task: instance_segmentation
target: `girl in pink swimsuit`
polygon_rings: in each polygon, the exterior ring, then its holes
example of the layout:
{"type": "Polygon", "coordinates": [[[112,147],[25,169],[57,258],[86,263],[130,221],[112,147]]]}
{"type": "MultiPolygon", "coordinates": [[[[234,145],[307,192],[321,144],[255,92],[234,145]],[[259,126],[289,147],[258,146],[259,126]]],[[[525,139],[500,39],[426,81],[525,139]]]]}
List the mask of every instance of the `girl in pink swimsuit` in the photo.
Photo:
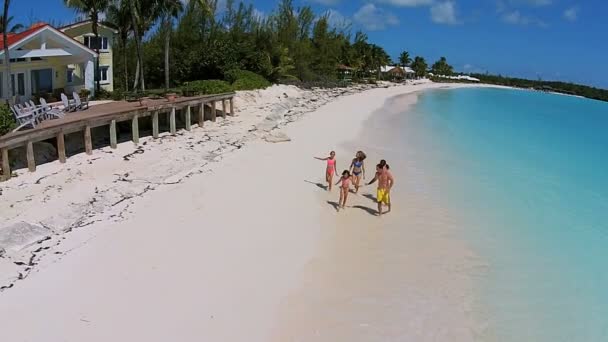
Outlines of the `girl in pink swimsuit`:
{"type": "Polygon", "coordinates": [[[353,182],[353,177],[348,170],[344,170],[341,177],[339,180],[336,184],[336,185],[341,184],[340,186],[340,190],[339,207],[340,208],[344,209],[350,188],[350,187],[353,182]]]}
{"type": "Polygon", "coordinates": [[[329,157],[323,158],[315,157],[315,159],[326,161],[327,161],[326,174],[326,181],[328,184],[328,191],[331,191],[332,189],[333,176],[336,172],[336,166],[335,151],[331,151],[329,157]]]}

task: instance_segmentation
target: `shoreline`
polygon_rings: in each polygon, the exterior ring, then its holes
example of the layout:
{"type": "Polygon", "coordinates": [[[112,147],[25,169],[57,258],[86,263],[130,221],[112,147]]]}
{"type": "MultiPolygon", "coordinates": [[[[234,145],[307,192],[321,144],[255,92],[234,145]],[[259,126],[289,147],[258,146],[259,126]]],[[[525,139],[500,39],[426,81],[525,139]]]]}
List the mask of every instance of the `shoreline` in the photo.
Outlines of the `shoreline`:
{"type": "MultiPolygon", "coordinates": [[[[81,220],[68,237],[63,233],[39,244],[48,257],[35,259],[36,267],[31,269],[28,277],[0,294],[2,329],[15,338],[22,338],[26,327],[34,322],[48,329],[45,336],[60,336],[68,326],[71,337],[94,341],[111,337],[112,326],[117,336],[156,340],[180,336],[184,341],[203,336],[217,340],[267,340],[277,331],[276,322],[283,298],[301,285],[303,271],[324,245],[327,233],[319,222],[327,222],[328,204],[319,200],[316,186],[305,181],[317,182],[322,166],[309,160],[309,154],[326,153],[332,144],[356,138],[362,123],[391,96],[431,88],[441,88],[447,85],[433,83],[371,90],[351,96],[342,96],[310,113],[303,111],[282,129],[293,141],[286,144],[268,144],[255,135],[248,140],[230,141],[230,132],[220,132],[224,123],[198,130],[208,144],[213,146],[214,138],[227,138],[227,142],[211,149],[202,167],[199,162],[183,171],[168,175],[175,167],[147,179],[136,173],[116,172],[110,177],[82,172],[73,182],[91,181],[99,176],[121,186],[107,191],[101,201],[88,204],[86,209],[96,209],[117,202],[109,211],[85,211],[86,220],[81,220]],[[290,167],[277,175],[276,183],[269,183],[268,176],[284,166],[290,167]],[[167,309],[167,313],[158,313],[150,306],[167,309]],[[346,131],[337,136],[334,127],[340,127],[346,131]],[[81,322],[95,322],[94,330],[81,322]],[[238,332],[232,328],[237,322],[243,326],[238,332]],[[130,308],[125,312],[118,310],[122,304],[130,308]],[[182,313],[179,318],[169,314],[173,311],[182,313]],[[143,326],[156,328],[142,333],[143,326]],[[244,151],[237,153],[224,153],[239,149],[244,151]],[[237,194],[225,189],[239,189],[237,194]],[[52,240],[65,240],[58,245],[52,240]]],[[[240,119],[244,122],[259,124],[264,118],[264,109],[240,119]]],[[[174,142],[161,141],[167,150],[179,150],[174,142]]],[[[27,189],[27,183],[16,182],[17,188],[27,189]]],[[[188,139],[189,135],[181,135],[169,140],[188,139]]],[[[53,179],[52,174],[41,181],[42,185],[53,179]]],[[[88,160],[96,155],[81,163],[90,172],[88,160]]],[[[187,153],[180,162],[187,164],[189,158],[187,153]]],[[[31,252],[27,248],[21,257],[28,257],[31,252]]],[[[154,155],[147,150],[143,157],[154,155]]],[[[39,332],[29,331],[33,338],[39,332]]],[[[342,154],[342,165],[347,160],[342,154]]]]}

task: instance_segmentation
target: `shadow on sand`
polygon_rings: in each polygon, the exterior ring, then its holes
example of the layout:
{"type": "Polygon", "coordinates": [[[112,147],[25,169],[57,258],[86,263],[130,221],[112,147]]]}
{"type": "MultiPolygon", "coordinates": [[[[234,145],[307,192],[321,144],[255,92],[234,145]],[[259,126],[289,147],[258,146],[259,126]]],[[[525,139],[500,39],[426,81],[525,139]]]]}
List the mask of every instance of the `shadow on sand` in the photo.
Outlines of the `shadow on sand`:
{"type": "Polygon", "coordinates": [[[377,202],[377,198],[371,194],[363,194],[363,197],[367,198],[374,202],[377,202]]]}
{"type": "Polygon", "coordinates": [[[352,206],[352,208],[360,209],[367,212],[369,214],[373,216],[378,216],[378,212],[374,209],[367,207],[359,205],[354,205],[356,206],[352,206]]]}
{"type": "Polygon", "coordinates": [[[327,203],[333,207],[338,213],[340,208],[339,206],[339,203],[338,203],[334,201],[327,201],[327,203]]]}
{"type": "Polygon", "coordinates": [[[315,185],[321,189],[325,190],[326,192],[328,188],[328,186],[321,183],[313,182],[312,181],[304,180],[307,184],[308,183],[315,185]]]}

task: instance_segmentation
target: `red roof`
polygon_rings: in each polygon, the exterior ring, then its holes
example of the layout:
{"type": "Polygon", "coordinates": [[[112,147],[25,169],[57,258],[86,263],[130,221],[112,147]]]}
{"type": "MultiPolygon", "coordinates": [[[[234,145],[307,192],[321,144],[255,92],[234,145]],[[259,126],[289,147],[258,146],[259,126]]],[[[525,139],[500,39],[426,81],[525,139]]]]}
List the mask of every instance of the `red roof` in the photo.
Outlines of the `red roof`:
{"type": "MultiPolygon", "coordinates": [[[[9,47],[14,44],[32,34],[42,29],[47,26],[49,25],[47,24],[39,24],[33,26],[26,30],[22,32],[14,34],[9,34],[7,37],[7,42],[9,47]]],[[[4,41],[1,37],[0,40],[0,49],[4,49],[4,41]]]]}

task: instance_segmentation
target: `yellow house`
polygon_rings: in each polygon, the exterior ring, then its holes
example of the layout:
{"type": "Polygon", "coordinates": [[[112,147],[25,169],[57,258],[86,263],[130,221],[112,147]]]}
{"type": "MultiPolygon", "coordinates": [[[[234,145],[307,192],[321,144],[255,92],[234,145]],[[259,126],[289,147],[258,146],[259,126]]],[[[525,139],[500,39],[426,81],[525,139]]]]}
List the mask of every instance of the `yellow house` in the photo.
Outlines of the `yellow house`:
{"type": "MultiPolygon", "coordinates": [[[[4,68],[0,66],[0,97],[5,99],[12,98],[17,102],[41,97],[47,94],[63,92],[69,95],[74,91],[79,91],[84,88],[90,90],[93,95],[95,91],[95,63],[99,58],[100,72],[100,84],[102,88],[109,91],[113,91],[113,84],[112,47],[115,30],[103,25],[99,25],[99,55],[94,51],[97,43],[92,32],[90,21],[83,21],[57,29],[45,23],[36,23],[25,31],[7,36],[11,71],[11,75],[5,75],[4,68]],[[7,81],[11,83],[13,93],[9,95],[5,85],[7,81]]],[[[4,45],[0,39],[0,64],[4,62],[4,45]]]]}
{"type": "MultiPolygon", "coordinates": [[[[101,23],[98,24],[99,46],[99,56],[100,84],[102,89],[109,91],[113,91],[113,44],[115,35],[118,31],[101,23]]],[[[77,41],[91,49],[96,51],[96,45],[95,36],[93,33],[91,20],[85,20],[65,26],[60,28],[60,30],[77,41]]],[[[77,65],[68,65],[68,72],[72,74],[73,79],[83,78],[84,70],[77,65]]]]}

